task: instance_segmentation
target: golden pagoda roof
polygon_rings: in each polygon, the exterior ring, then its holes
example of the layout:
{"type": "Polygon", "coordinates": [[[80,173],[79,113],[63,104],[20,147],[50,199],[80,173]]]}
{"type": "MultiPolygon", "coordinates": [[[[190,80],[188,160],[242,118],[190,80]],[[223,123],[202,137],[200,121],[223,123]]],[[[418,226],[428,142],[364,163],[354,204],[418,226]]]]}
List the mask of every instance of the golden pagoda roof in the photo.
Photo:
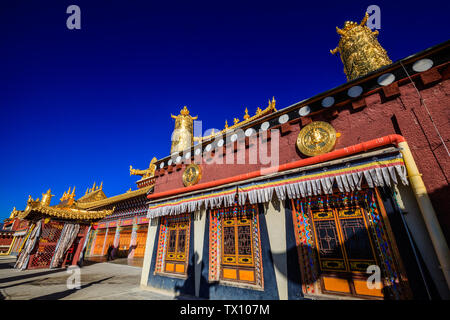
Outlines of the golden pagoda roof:
{"type": "Polygon", "coordinates": [[[75,195],[74,188],[72,192],[64,192],[63,197],[58,205],[50,206],[50,203],[52,196],[50,188],[44,195],[40,201],[38,197],[35,201],[29,196],[25,210],[21,211],[13,210],[13,212],[19,219],[26,219],[32,213],[43,215],[56,218],[74,220],[99,220],[113,213],[114,208],[110,210],[90,211],[80,208],[74,200],[75,195]]]}
{"type": "Polygon", "coordinates": [[[108,210],[94,211],[90,211],[81,209],[74,207],[61,207],[60,205],[54,206],[48,206],[44,204],[40,201],[33,201],[32,199],[27,202],[27,206],[24,211],[20,212],[18,216],[21,219],[25,219],[31,212],[35,212],[52,217],[56,218],[76,220],[96,220],[101,219],[113,213],[114,209],[108,210]]]}
{"type": "Polygon", "coordinates": [[[111,197],[95,201],[83,203],[76,202],[76,206],[80,208],[86,209],[105,206],[108,205],[121,201],[129,199],[137,196],[146,194],[152,187],[153,189],[153,185],[150,185],[136,190],[130,191],[111,197]]]}

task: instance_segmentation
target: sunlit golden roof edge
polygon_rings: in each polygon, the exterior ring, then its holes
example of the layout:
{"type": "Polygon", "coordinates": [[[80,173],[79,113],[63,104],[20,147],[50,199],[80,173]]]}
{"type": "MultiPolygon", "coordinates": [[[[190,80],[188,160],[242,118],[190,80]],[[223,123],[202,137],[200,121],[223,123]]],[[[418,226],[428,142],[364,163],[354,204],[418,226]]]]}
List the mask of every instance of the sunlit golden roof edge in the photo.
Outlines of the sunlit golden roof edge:
{"type": "Polygon", "coordinates": [[[113,213],[114,208],[109,210],[91,211],[81,209],[73,208],[62,208],[46,206],[39,202],[35,201],[29,201],[25,210],[18,215],[19,219],[25,219],[30,213],[34,211],[52,217],[65,219],[78,220],[98,220],[103,218],[113,213]]]}
{"type": "Polygon", "coordinates": [[[121,194],[100,200],[91,202],[83,203],[76,203],[77,207],[85,209],[91,209],[97,207],[104,206],[117,202],[135,197],[144,194],[145,194],[155,185],[150,185],[145,187],[144,187],[137,190],[131,191],[121,194]]]}

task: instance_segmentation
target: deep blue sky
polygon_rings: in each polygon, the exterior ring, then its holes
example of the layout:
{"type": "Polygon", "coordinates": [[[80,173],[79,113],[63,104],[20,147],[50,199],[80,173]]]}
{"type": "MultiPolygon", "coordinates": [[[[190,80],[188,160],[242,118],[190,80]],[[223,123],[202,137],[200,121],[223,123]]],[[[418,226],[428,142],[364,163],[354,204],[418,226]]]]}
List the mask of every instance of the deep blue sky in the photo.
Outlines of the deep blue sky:
{"type": "Polygon", "coordinates": [[[449,30],[448,19],[449,5],[442,1],[266,1],[153,1],[135,0],[45,1],[1,0],[0,8],[0,219],[8,217],[13,207],[24,209],[29,194],[36,199],[50,187],[58,200],[69,186],[76,186],[78,198],[95,182],[104,181],[104,191],[109,196],[123,193],[131,187],[135,189],[136,176],[129,177],[128,167],[146,168],[153,156],[160,158],[168,155],[173,124],[170,113],[176,114],[185,105],[202,120],[204,128],[223,128],[225,119],[242,118],[246,106],[252,115],[258,107],[265,107],[269,98],[275,96],[279,109],[346,82],[340,58],[329,53],[339,42],[334,26],[342,27],[345,20],[360,21],[368,5],[375,4],[381,7],[380,42],[394,61],[448,40],[449,30]],[[67,30],[66,25],[66,7],[75,3],[81,7],[81,30],[67,30]]]}

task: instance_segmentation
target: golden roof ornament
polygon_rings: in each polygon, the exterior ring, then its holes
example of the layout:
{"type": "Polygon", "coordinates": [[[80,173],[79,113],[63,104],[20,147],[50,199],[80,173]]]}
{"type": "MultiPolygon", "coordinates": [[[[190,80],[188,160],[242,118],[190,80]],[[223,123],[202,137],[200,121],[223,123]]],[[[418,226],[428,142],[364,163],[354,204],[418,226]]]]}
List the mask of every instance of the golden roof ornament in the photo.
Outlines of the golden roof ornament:
{"type": "Polygon", "coordinates": [[[131,165],[130,166],[130,176],[133,175],[138,175],[142,177],[143,179],[151,177],[153,177],[156,170],[156,166],[155,164],[157,160],[156,156],[155,158],[154,156],[149,165],[149,168],[145,170],[133,169],[131,165]]]}
{"type": "Polygon", "coordinates": [[[224,129],[216,133],[215,133],[214,129],[210,135],[204,136],[194,137],[193,141],[202,142],[203,140],[207,140],[216,136],[224,133],[229,130],[233,130],[234,129],[242,126],[260,117],[270,113],[276,110],[275,106],[276,102],[275,98],[273,96],[272,100],[268,99],[268,106],[263,110],[259,107],[258,107],[254,116],[249,116],[247,107],[245,110],[244,120],[240,121],[237,117],[233,119],[233,125],[229,127],[227,120],[225,121],[225,125],[224,129]]]}
{"type": "Polygon", "coordinates": [[[369,27],[366,25],[369,14],[366,12],[365,16],[359,24],[351,21],[346,21],[343,29],[336,28],[337,33],[341,36],[338,46],[334,49],[329,51],[333,54],[339,51],[342,63],[344,64],[344,72],[347,77],[347,82],[365,75],[384,66],[391,64],[392,62],[389,58],[386,51],[382,48],[377,39],[378,31],[371,31],[369,27]]]}
{"type": "Polygon", "coordinates": [[[183,151],[191,147],[194,141],[193,136],[193,120],[195,120],[199,117],[197,116],[194,117],[190,116],[189,111],[186,106],[179,112],[181,113],[177,116],[171,115],[172,118],[175,119],[175,128],[172,137],[171,154],[183,151]]]}
{"type": "Polygon", "coordinates": [[[248,110],[246,107],[245,111],[244,120],[248,120],[250,117],[249,113],[248,115],[248,110]]]}
{"type": "Polygon", "coordinates": [[[42,198],[41,203],[43,206],[49,206],[51,201],[51,199],[53,195],[51,193],[51,189],[47,189],[49,190],[44,194],[42,194],[42,198]]]}

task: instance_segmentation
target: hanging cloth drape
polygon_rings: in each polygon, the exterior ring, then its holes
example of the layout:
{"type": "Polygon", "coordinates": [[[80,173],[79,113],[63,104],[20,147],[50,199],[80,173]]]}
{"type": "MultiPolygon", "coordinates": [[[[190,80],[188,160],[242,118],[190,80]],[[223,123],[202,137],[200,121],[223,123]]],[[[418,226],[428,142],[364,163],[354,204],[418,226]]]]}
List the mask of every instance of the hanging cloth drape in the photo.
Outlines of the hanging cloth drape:
{"type": "MultiPolygon", "coordinates": [[[[34,227],[34,228],[31,232],[15,264],[14,268],[21,270],[22,270],[26,269],[29,261],[31,251],[33,250],[36,244],[37,243],[41,233],[42,224],[42,220],[39,220],[34,227]]],[[[33,229],[33,225],[29,227],[33,229]]]]}
{"type": "Polygon", "coordinates": [[[244,205],[248,200],[250,204],[269,202],[275,193],[279,200],[291,199],[324,194],[331,194],[336,187],[340,192],[349,192],[361,189],[364,180],[369,188],[391,186],[398,183],[398,177],[404,185],[408,184],[405,165],[401,154],[397,152],[363,159],[351,160],[332,165],[325,165],[319,168],[296,173],[287,174],[247,183],[225,189],[212,191],[158,202],[150,204],[147,215],[148,218],[194,212],[204,204],[206,208],[214,209],[223,206],[233,206],[237,193],[239,205],[244,205]]]}
{"type": "Polygon", "coordinates": [[[50,268],[56,268],[60,266],[65,255],[75,239],[80,229],[80,225],[76,224],[66,223],[63,228],[60,237],[50,264],[50,268]]]}
{"type": "Polygon", "coordinates": [[[403,159],[400,153],[395,154],[378,156],[367,159],[353,161],[306,171],[300,173],[262,180],[241,185],[238,189],[238,200],[240,205],[246,204],[247,199],[250,204],[267,202],[271,200],[274,192],[279,200],[300,198],[325,194],[331,194],[336,186],[340,192],[348,192],[360,190],[364,179],[369,188],[388,186],[398,183],[397,175],[405,186],[408,184],[406,169],[404,165],[403,159]]]}
{"type": "Polygon", "coordinates": [[[90,224],[86,233],[85,239],[83,245],[78,261],[80,262],[82,261],[84,257],[84,253],[88,242],[89,241],[89,237],[92,226],[90,224]]]}
{"type": "Polygon", "coordinates": [[[150,204],[147,214],[147,218],[151,218],[168,215],[175,215],[189,212],[193,212],[199,209],[203,204],[207,208],[214,208],[222,206],[231,206],[234,202],[236,191],[236,187],[229,188],[182,197],[156,203],[150,204]]]}

